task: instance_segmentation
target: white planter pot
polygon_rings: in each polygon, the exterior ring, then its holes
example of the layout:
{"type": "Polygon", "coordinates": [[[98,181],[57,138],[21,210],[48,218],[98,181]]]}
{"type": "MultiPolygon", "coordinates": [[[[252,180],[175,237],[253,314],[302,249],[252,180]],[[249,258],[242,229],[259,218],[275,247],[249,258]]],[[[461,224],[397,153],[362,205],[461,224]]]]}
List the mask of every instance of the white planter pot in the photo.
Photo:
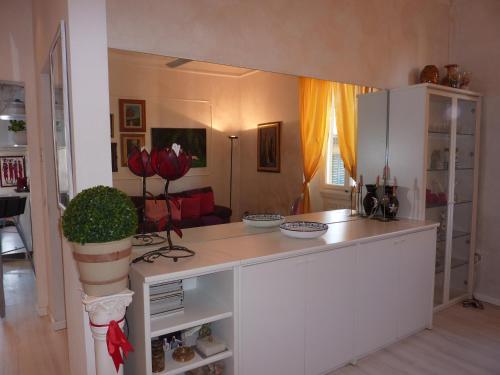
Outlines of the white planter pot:
{"type": "Polygon", "coordinates": [[[121,240],[103,243],[88,243],[84,245],[76,243],[72,243],[73,255],[77,263],[82,284],[84,290],[87,295],[99,297],[119,293],[128,287],[128,274],[132,248],[132,236],[121,240]]]}
{"type": "Polygon", "coordinates": [[[10,132],[12,143],[16,145],[27,145],[27,133],[26,131],[22,131],[14,132],[12,131],[10,132]]]}

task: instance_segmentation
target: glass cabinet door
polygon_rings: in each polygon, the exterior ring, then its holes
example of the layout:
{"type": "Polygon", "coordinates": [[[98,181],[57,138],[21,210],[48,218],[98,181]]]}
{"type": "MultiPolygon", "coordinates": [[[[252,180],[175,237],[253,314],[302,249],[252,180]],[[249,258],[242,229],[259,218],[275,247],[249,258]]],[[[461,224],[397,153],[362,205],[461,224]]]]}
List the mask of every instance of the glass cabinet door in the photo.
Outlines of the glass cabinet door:
{"type": "Polygon", "coordinates": [[[450,190],[449,182],[450,176],[450,153],[452,138],[452,106],[453,102],[451,97],[430,94],[429,99],[428,138],[427,157],[426,200],[426,219],[438,222],[440,223],[437,234],[434,305],[439,305],[444,302],[445,290],[445,275],[447,240],[447,230],[449,206],[453,204],[453,200],[449,198],[450,190]]]}
{"type": "Polygon", "coordinates": [[[472,220],[474,211],[473,200],[475,173],[476,135],[475,137],[477,101],[458,99],[457,104],[456,138],[454,168],[453,202],[451,255],[448,261],[450,267],[449,296],[450,300],[467,294],[469,282],[468,278],[471,246],[472,220]]]}

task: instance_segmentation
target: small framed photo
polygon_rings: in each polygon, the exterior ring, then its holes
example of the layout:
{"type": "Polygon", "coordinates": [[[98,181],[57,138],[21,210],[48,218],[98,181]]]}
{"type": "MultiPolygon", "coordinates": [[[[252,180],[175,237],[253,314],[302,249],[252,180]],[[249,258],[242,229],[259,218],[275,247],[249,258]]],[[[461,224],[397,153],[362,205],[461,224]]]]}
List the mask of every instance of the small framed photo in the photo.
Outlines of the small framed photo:
{"type": "Polygon", "coordinates": [[[145,146],[145,134],[120,134],[121,152],[121,166],[126,167],[127,165],[128,157],[135,146],[141,149],[145,146]]]}
{"type": "Polygon", "coordinates": [[[110,132],[111,138],[114,138],[114,115],[112,112],[110,115],[110,132]]]}
{"type": "Polygon", "coordinates": [[[117,150],[117,144],[116,142],[112,142],[111,145],[111,152],[112,168],[112,172],[118,172],[117,150]]]}
{"type": "Polygon", "coordinates": [[[268,123],[259,124],[257,130],[257,171],[279,173],[281,160],[280,153],[281,122],[272,122],[268,123]]]}
{"type": "Polygon", "coordinates": [[[145,107],[146,105],[145,100],[123,99],[119,99],[119,112],[120,132],[146,132],[146,111],[145,107]]]}
{"type": "Polygon", "coordinates": [[[20,178],[26,178],[25,160],[24,156],[0,156],[0,187],[12,187],[17,186],[17,180],[20,178]]]}

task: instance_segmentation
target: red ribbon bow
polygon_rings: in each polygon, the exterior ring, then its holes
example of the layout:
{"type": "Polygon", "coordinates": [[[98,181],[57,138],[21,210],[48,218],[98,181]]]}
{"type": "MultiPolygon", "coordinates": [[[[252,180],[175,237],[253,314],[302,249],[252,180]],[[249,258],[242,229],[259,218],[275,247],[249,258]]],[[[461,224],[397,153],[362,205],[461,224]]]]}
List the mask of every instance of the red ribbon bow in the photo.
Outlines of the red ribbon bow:
{"type": "Polygon", "coordinates": [[[124,364],[123,358],[127,358],[129,351],[134,351],[132,346],[115,320],[112,320],[109,324],[108,330],[106,336],[106,341],[108,349],[108,352],[112,358],[117,372],[119,371],[120,364],[124,364]],[[120,351],[120,347],[123,354],[122,358],[122,354],[120,351]]]}
{"type": "Polygon", "coordinates": [[[114,320],[110,321],[110,323],[106,325],[100,325],[90,322],[90,325],[96,327],[102,327],[109,326],[106,335],[106,341],[109,355],[111,356],[115,366],[117,372],[118,372],[120,365],[125,363],[124,362],[123,358],[127,358],[129,351],[133,352],[134,350],[132,346],[128,340],[119,326],[119,322],[123,322],[124,318],[117,322],[114,320]],[[123,353],[123,357],[122,356],[122,351],[123,353]]]}

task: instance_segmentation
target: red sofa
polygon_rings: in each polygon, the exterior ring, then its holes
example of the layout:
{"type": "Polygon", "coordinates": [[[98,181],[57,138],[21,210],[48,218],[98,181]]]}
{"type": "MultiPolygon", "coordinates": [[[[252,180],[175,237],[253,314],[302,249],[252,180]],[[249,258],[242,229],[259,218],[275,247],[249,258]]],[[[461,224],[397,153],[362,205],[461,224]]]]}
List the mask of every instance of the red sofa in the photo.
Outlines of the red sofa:
{"type": "MultiPolygon", "coordinates": [[[[213,191],[211,187],[203,187],[170,194],[168,195],[174,198],[179,199],[180,205],[181,216],[180,220],[173,220],[174,224],[180,228],[187,228],[228,223],[232,214],[232,210],[227,207],[216,205],[213,200],[213,191]],[[194,197],[201,197],[199,217],[196,213],[196,208],[193,212],[193,202],[196,206],[197,200],[191,199],[194,197]],[[187,198],[188,201],[185,201],[185,211],[189,208],[189,211],[184,214],[182,201],[187,198]],[[210,203],[210,196],[212,201],[210,203]]],[[[145,232],[155,232],[164,230],[165,221],[161,220],[155,221],[147,220],[143,223],[143,200],[142,196],[130,196],[137,210],[139,222],[139,234],[144,227],[145,232]]],[[[148,196],[147,200],[164,200],[164,194],[156,197],[148,196]]]]}

